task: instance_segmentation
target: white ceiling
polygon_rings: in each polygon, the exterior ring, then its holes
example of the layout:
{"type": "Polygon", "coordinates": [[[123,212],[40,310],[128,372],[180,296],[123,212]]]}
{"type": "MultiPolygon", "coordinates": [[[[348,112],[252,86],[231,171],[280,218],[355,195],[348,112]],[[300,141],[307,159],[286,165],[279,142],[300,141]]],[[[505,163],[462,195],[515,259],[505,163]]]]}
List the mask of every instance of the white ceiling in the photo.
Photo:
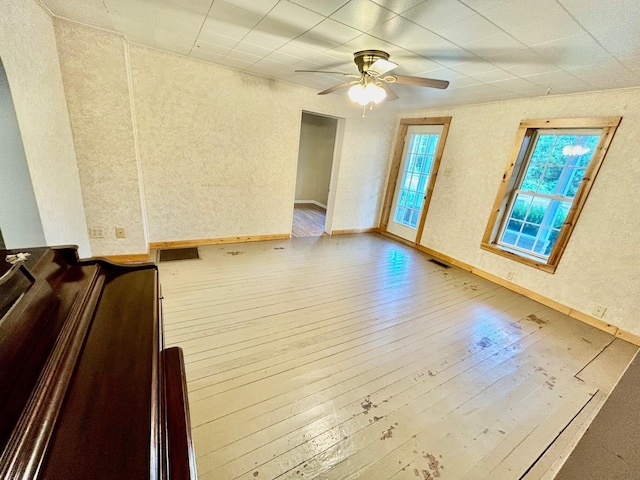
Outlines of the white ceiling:
{"type": "Polygon", "coordinates": [[[266,77],[273,78],[322,90],[345,81],[340,75],[296,74],[295,69],[326,69],[357,73],[352,53],[365,49],[380,49],[388,52],[391,60],[401,65],[392,73],[450,80],[450,89],[444,90],[397,85],[392,87],[401,98],[388,104],[395,109],[455,105],[514,98],[640,86],[640,5],[636,0],[40,0],[57,16],[121,33],[130,41],[266,77]]]}

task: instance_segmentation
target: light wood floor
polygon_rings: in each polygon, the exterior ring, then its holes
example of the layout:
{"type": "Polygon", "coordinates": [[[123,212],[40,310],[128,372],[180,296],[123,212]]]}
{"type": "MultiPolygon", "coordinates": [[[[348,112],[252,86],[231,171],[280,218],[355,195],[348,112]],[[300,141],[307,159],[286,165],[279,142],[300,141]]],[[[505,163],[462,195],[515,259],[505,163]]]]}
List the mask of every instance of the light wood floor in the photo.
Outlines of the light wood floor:
{"type": "Polygon", "coordinates": [[[314,204],[295,204],[294,209],[293,223],[291,236],[294,238],[309,237],[323,236],[325,227],[326,210],[323,208],[314,204]]]}
{"type": "Polygon", "coordinates": [[[167,345],[180,345],[184,348],[198,473],[201,480],[299,478],[346,479],[487,479],[551,478],[637,349],[629,344],[455,267],[448,270],[429,262],[426,255],[373,233],[352,236],[304,238],[281,241],[200,247],[201,259],[160,264],[167,345]]]}

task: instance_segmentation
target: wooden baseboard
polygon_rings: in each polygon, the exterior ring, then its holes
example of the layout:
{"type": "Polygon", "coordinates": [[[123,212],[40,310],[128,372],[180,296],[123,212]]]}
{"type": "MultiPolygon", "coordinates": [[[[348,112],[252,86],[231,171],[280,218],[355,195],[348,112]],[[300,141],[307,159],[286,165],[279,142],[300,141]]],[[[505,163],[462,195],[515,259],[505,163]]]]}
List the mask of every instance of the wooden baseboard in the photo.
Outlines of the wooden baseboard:
{"type": "Polygon", "coordinates": [[[398,242],[414,248],[418,247],[417,246],[416,243],[405,239],[394,234],[389,232],[386,230],[379,229],[379,233],[382,235],[392,239],[398,242]]]}
{"type": "Polygon", "coordinates": [[[290,239],[290,233],[285,234],[264,235],[248,236],[243,236],[220,238],[186,240],[158,242],[152,242],[148,245],[150,249],[172,248],[187,247],[233,243],[241,243],[261,241],[290,239]]]}
{"type": "Polygon", "coordinates": [[[418,249],[434,257],[456,266],[515,292],[569,316],[617,337],[635,345],[640,346],[640,336],[621,329],[614,325],[575,309],[511,282],[459,260],[418,244],[418,249]]]}
{"type": "Polygon", "coordinates": [[[118,255],[112,255],[97,257],[99,258],[103,258],[113,262],[123,263],[134,262],[146,262],[150,261],[150,257],[149,252],[145,254],[140,254],[118,255]]]}
{"type": "Polygon", "coordinates": [[[331,235],[346,235],[350,234],[369,233],[379,233],[379,228],[375,227],[371,227],[373,228],[355,229],[337,230],[333,230],[331,231],[331,235]]]}
{"type": "Polygon", "coordinates": [[[640,346],[640,335],[637,335],[626,331],[621,329],[618,329],[618,331],[615,336],[630,343],[640,346]]]}

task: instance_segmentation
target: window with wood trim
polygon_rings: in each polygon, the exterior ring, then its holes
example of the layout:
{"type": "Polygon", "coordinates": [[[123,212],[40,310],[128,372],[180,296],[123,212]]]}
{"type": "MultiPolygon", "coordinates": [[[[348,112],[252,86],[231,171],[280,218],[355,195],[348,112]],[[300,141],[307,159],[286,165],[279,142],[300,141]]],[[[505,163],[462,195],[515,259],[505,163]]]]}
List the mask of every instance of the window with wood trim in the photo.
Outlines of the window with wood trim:
{"type": "Polygon", "coordinates": [[[584,119],[531,120],[522,122],[482,242],[482,248],[547,271],[554,272],[564,250],[621,118],[616,116],[584,119]]]}

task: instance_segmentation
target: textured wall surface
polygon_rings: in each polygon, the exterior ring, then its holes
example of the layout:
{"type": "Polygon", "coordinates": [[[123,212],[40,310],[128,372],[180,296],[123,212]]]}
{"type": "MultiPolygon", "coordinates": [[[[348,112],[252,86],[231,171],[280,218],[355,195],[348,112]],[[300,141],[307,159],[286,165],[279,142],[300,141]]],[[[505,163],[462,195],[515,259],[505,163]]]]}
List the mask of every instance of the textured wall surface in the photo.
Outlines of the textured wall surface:
{"type": "Polygon", "coordinates": [[[104,238],[90,238],[93,255],[139,254],[147,252],[140,195],[140,183],[137,169],[129,88],[125,59],[125,42],[120,36],[81,26],[56,18],[54,22],[58,44],[59,56],[78,162],[88,227],[104,229],[104,238]],[[125,227],[126,238],[115,238],[115,227],[125,227]]]}
{"type": "Polygon", "coordinates": [[[509,272],[514,272],[513,282],[590,315],[598,305],[608,308],[603,319],[635,334],[640,334],[640,227],[640,197],[637,192],[640,176],[640,89],[621,90],[561,96],[553,96],[455,108],[409,112],[401,117],[452,115],[452,121],[421,244],[506,279],[509,272]],[[480,249],[480,243],[520,121],[524,119],[588,117],[593,116],[619,116],[623,118],[555,274],[546,273],[480,249]]]}
{"type": "Polygon", "coordinates": [[[296,200],[315,201],[326,206],[327,202],[331,177],[337,123],[336,119],[303,113],[301,126],[296,177],[296,200]]]}
{"type": "Polygon", "coordinates": [[[151,242],[289,233],[291,227],[301,116],[303,110],[346,118],[345,147],[340,155],[333,229],[359,228],[376,226],[380,209],[379,195],[389,158],[388,117],[373,114],[362,120],[359,108],[353,108],[344,97],[332,96],[320,97],[312,90],[246,74],[142,47],[131,46],[131,54],[138,128],[151,242]],[[359,141],[351,135],[370,135],[383,131],[370,150],[350,148],[359,141]]]}
{"type": "Polygon", "coordinates": [[[87,232],[79,177],[56,47],[56,40],[51,18],[34,1],[14,0],[2,0],[0,19],[0,56],[5,68],[12,94],[30,174],[47,245],[78,244],[81,256],[89,256],[91,252],[87,232]]]}

